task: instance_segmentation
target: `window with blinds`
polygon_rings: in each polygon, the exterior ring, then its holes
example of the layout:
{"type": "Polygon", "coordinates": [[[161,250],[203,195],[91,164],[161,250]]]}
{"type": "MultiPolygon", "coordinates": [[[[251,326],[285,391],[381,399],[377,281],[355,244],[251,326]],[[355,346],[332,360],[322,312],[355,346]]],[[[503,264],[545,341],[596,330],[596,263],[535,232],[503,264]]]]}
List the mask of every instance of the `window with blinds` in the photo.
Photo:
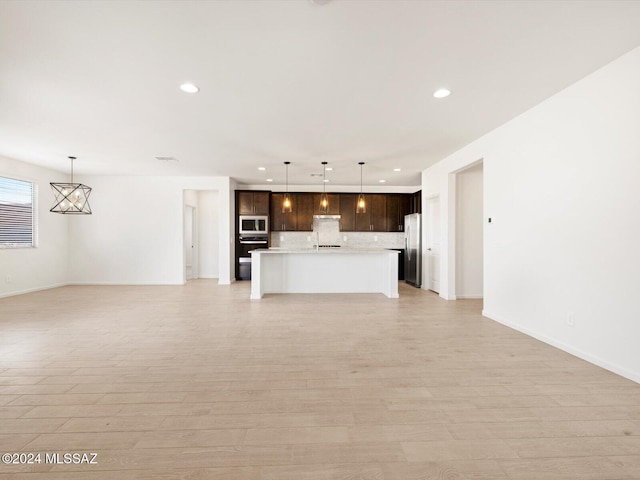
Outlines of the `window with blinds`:
{"type": "Polygon", "coordinates": [[[35,223],[35,214],[34,210],[35,198],[35,188],[33,183],[4,177],[0,177],[0,248],[8,248],[31,247],[36,246],[35,223]]]}

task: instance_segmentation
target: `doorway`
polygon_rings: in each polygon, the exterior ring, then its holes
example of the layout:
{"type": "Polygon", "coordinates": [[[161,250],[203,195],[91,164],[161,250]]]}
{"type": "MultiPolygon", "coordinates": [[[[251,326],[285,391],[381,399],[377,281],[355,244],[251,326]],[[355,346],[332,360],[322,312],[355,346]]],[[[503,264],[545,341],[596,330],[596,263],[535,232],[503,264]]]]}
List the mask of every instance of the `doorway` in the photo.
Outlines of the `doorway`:
{"type": "Polygon", "coordinates": [[[456,173],[455,196],[455,288],[454,297],[460,299],[483,299],[483,256],[483,227],[484,221],[483,198],[483,161],[481,160],[456,173]]]}
{"type": "Polygon", "coordinates": [[[220,207],[219,192],[214,190],[184,190],[183,199],[183,268],[184,282],[193,279],[219,279],[220,235],[220,217],[219,213],[220,207]]]}
{"type": "Polygon", "coordinates": [[[197,237],[197,215],[196,208],[190,205],[184,205],[184,234],[185,276],[187,280],[198,278],[198,264],[197,237]]]}
{"type": "Polygon", "coordinates": [[[440,211],[440,197],[437,196],[426,199],[426,225],[425,244],[426,262],[427,266],[426,271],[427,275],[426,288],[436,293],[440,293],[440,262],[441,238],[440,211]]]}

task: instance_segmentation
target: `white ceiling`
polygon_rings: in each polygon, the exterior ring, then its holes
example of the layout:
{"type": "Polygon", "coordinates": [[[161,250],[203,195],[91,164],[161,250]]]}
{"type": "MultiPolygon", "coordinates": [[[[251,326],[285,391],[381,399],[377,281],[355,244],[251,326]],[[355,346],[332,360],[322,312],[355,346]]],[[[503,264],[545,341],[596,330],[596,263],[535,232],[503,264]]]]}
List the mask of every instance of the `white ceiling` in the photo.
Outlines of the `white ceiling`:
{"type": "Polygon", "coordinates": [[[0,6],[0,155],[68,172],[68,155],[77,155],[76,172],[82,174],[229,175],[241,183],[264,184],[267,177],[284,184],[284,161],[290,161],[290,183],[294,185],[318,184],[309,174],[322,171],[320,161],[329,161],[331,185],[359,185],[359,161],[365,161],[364,185],[377,185],[380,178],[389,186],[418,186],[420,171],[640,44],[640,1],[485,1],[332,0],[322,6],[310,0],[236,0],[156,2],[0,1],[0,6]],[[186,80],[199,85],[201,92],[192,96],[177,89],[186,80]],[[431,94],[444,85],[454,92],[448,99],[436,100],[431,94]],[[179,162],[158,162],[155,156],[172,156],[179,162]]]}

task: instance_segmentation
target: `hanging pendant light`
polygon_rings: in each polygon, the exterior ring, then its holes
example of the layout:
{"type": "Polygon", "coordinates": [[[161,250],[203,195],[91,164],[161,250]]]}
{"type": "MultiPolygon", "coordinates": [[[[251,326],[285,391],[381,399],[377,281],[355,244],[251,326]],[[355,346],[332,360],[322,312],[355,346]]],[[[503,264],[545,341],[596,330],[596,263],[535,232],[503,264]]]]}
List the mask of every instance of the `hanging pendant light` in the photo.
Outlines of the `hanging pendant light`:
{"type": "Polygon", "coordinates": [[[357,204],[356,213],[366,213],[366,206],[365,197],[363,193],[362,180],[362,173],[364,162],[359,162],[361,172],[360,187],[360,193],[358,197],[357,204]]]}
{"type": "Polygon", "coordinates": [[[71,183],[65,183],[51,182],[50,184],[55,196],[55,204],[49,211],[62,214],[92,214],[88,199],[92,190],[91,188],[83,184],[73,182],[73,163],[76,157],[70,156],[71,164],[71,183]]]}
{"type": "Polygon", "coordinates": [[[323,166],[323,192],[321,196],[320,201],[319,211],[322,215],[328,213],[329,209],[329,202],[328,197],[326,193],[326,166],[328,162],[324,161],[325,162],[321,162],[323,166]]]}
{"type": "Polygon", "coordinates": [[[288,167],[290,164],[290,162],[285,160],[284,165],[285,163],[286,173],[286,189],[283,201],[282,208],[282,213],[291,213],[292,211],[292,204],[290,196],[288,192],[288,167]]]}

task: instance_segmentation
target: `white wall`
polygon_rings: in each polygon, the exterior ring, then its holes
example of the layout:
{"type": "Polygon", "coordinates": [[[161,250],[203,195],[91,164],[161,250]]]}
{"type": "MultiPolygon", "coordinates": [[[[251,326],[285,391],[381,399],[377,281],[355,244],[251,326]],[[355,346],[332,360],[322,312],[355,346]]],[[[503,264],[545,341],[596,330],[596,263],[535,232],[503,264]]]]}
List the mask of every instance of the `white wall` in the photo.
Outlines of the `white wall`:
{"type": "Polygon", "coordinates": [[[199,265],[198,269],[200,278],[219,278],[219,246],[220,242],[219,235],[219,193],[216,191],[200,191],[198,194],[198,208],[199,237],[198,241],[199,247],[199,265]]]}
{"type": "Polygon", "coordinates": [[[640,382],[640,349],[637,344],[640,337],[640,305],[636,300],[639,288],[640,252],[637,241],[640,236],[640,134],[640,48],[634,50],[423,172],[423,198],[436,194],[447,200],[442,202],[443,240],[448,246],[442,269],[450,269],[455,244],[450,232],[455,229],[450,201],[452,172],[484,158],[484,215],[494,220],[484,228],[484,312],[487,316],[640,382]],[[567,318],[576,320],[574,326],[568,325],[567,318]]]}
{"type": "Polygon", "coordinates": [[[91,202],[93,214],[85,224],[71,226],[70,282],[78,284],[182,284],[184,280],[183,198],[184,190],[217,190],[220,194],[218,225],[219,243],[219,283],[228,284],[231,280],[231,253],[232,235],[230,179],[226,177],[168,177],[88,176],[80,180],[93,187],[91,202]]]}
{"type": "Polygon", "coordinates": [[[482,298],[483,294],[483,164],[479,163],[458,173],[456,177],[457,184],[456,189],[456,259],[455,294],[456,298],[482,298]]]}
{"type": "Polygon", "coordinates": [[[33,182],[37,189],[37,221],[39,242],[37,248],[4,249],[0,248],[0,297],[29,292],[67,284],[68,244],[69,223],[80,224],[88,217],[63,215],[49,212],[54,200],[49,183],[56,182],[69,181],[68,175],[26,163],[0,157],[0,176],[33,182]],[[11,278],[7,283],[7,276],[11,278]]]}

